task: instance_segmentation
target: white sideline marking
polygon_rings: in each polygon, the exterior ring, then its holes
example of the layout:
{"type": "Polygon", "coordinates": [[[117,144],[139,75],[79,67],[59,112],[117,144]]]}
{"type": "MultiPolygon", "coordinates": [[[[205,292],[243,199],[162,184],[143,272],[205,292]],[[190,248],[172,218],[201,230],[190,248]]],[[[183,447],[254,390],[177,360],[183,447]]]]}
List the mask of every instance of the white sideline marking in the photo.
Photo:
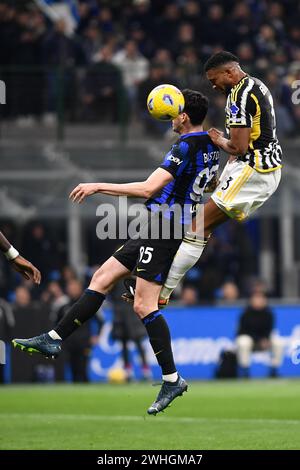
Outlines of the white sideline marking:
{"type": "Polygon", "coordinates": [[[0,413],[0,417],[8,418],[12,419],[29,418],[40,420],[66,420],[98,421],[129,421],[136,422],[145,421],[145,417],[152,422],[161,424],[161,421],[171,423],[177,422],[182,423],[196,423],[215,422],[216,424],[221,422],[228,423],[268,424],[285,424],[300,425],[300,420],[278,419],[250,418],[204,418],[182,417],[172,417],[160,416],[160,418],[155,418],[145,415],[138,416],[132,415],[113,415],[111,416],[101,415],[65,414],[25,413],[0,413]]]}

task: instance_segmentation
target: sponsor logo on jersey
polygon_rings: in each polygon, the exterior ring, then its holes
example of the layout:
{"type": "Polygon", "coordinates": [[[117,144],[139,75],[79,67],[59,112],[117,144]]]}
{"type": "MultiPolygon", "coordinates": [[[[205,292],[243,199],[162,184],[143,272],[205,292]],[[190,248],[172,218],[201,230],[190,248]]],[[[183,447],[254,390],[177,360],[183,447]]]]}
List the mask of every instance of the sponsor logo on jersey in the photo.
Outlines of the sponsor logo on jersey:
{"type": "Polygon", "coordinates": [[[239,107],[235,104],[237,103],[232,103],[230,107],[230,111],[233,116],[236,116],[239,110],[239,107]]]}
{"type": "Polygon", "coordinates": [[[184,160],[180,160],[178,157],[174,157],[173,155],[169,155],[171,156],[168,156],[167,160],[173,161],[175,163],[179,166],[183,161],[184,160]]]}

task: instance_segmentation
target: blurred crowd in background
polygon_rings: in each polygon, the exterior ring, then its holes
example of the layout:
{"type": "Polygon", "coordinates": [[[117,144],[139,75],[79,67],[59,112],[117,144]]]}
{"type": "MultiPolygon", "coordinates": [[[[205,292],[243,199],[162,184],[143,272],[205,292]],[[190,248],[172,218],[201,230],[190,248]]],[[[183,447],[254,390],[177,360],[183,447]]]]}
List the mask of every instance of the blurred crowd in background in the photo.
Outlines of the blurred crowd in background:
{"type": "Polygon", "coordinates": [[[146,131],[159,134],[162,129],[148,119],[145,109],[146,97],[153,87],[163,82],[172,83],[182,88],[186,87],[200,89],[211,96],[212,105],[208,122],[223,127],[224,97],[212,94],[210,87],[203,77],[203,64],[212,53],[222,49],[229,50],[238,55],[245,71],[262,79],[270,88],[275,99],[279,134],[283,136],[296,136],[300,129],[300,107],[292,103],[292,83],[300,78],[300,5],[298,0],[246,0],[242,2],[235,0],[223,2],[208,0],[175,0],[171,1],[149,0],[78,0],[77,25],[73,35],[69,35],[64,19],[52,23],[33,1],[16,1],[0,0],[0,73],[7,83],[10,97],[3,118],[16,120],[19,125],[29,125],[37,119],[49,124],[54,120],[59,101],[63,101],[66,119],[75,122],[116,122],[120,119],[132,121],[144,118],[146,131]]]}

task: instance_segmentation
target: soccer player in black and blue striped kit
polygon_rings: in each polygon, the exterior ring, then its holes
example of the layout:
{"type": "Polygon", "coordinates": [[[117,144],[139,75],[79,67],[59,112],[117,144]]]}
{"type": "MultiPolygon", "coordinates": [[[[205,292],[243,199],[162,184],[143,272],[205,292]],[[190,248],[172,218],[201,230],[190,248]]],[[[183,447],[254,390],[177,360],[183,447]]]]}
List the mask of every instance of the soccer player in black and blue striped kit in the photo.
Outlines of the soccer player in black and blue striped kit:
{"type": "Polygon", "coordinates": [[[148,409],[148,414],[155,414],[163,410],[177,397],[187,390],[187,383],[177,372],[171,347],[171,339],[168,325],[158,309],[158,298],[172,262],[184,235],[196,213],[197,206],[201,203],[203,192],[216,174],[219,161],[219,149],[203,129],[203,122],[207,113],[208,99],[199,92],[191,90],[184,90],[185,106],[183,112],[172,121],[173,130],[181,136],[166,155],[161,165],[145,181],[125,184],[97,183],[80,184],[72,191],[70,198],[75,202],[81,202],[88,196],[98,193],[119,196],[130,196],[146,198],[147,219],[138,236],[132,237],[103,264],[94,275],[88,289],[52,331],[30,339],[14,339],[14,345],[29,352],[38,352],[48,357],[56,357],[60,352],[62,342],[84,322],[91,318],[99,309],[107,294],[117,281],[132,274],[137,276],[134,304],[134,310],[144,324],[153,350],[162,371],[163,384],[155,401],[148,409]]]}

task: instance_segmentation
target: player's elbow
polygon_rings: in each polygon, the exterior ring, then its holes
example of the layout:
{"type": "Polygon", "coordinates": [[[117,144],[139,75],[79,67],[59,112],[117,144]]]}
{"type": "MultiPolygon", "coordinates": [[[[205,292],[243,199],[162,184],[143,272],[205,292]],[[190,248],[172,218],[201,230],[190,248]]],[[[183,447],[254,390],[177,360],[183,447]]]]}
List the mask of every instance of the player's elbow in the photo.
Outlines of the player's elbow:
{"type": "Polygon", "coordinates": [[[154,188],[153,188],[149,186],[145,185],[144,189],[143,190],[143,197],[145,197],[147,199],[151,198],[155,192],[154,188]]]}
{"type": "Polygon", "coordinates": [[[232,149],[231,154],[237,156],[241,156],[246,154],[248,149],[248,145],[240,144],[237,145],[235,144],[232,149]]]}
{"type": "Polygon", "coordinates": [[[239,149],[239,153],[240,155],[244,155],[246,154],[248,149],[248,145],[240,145],[239,149]]]}

